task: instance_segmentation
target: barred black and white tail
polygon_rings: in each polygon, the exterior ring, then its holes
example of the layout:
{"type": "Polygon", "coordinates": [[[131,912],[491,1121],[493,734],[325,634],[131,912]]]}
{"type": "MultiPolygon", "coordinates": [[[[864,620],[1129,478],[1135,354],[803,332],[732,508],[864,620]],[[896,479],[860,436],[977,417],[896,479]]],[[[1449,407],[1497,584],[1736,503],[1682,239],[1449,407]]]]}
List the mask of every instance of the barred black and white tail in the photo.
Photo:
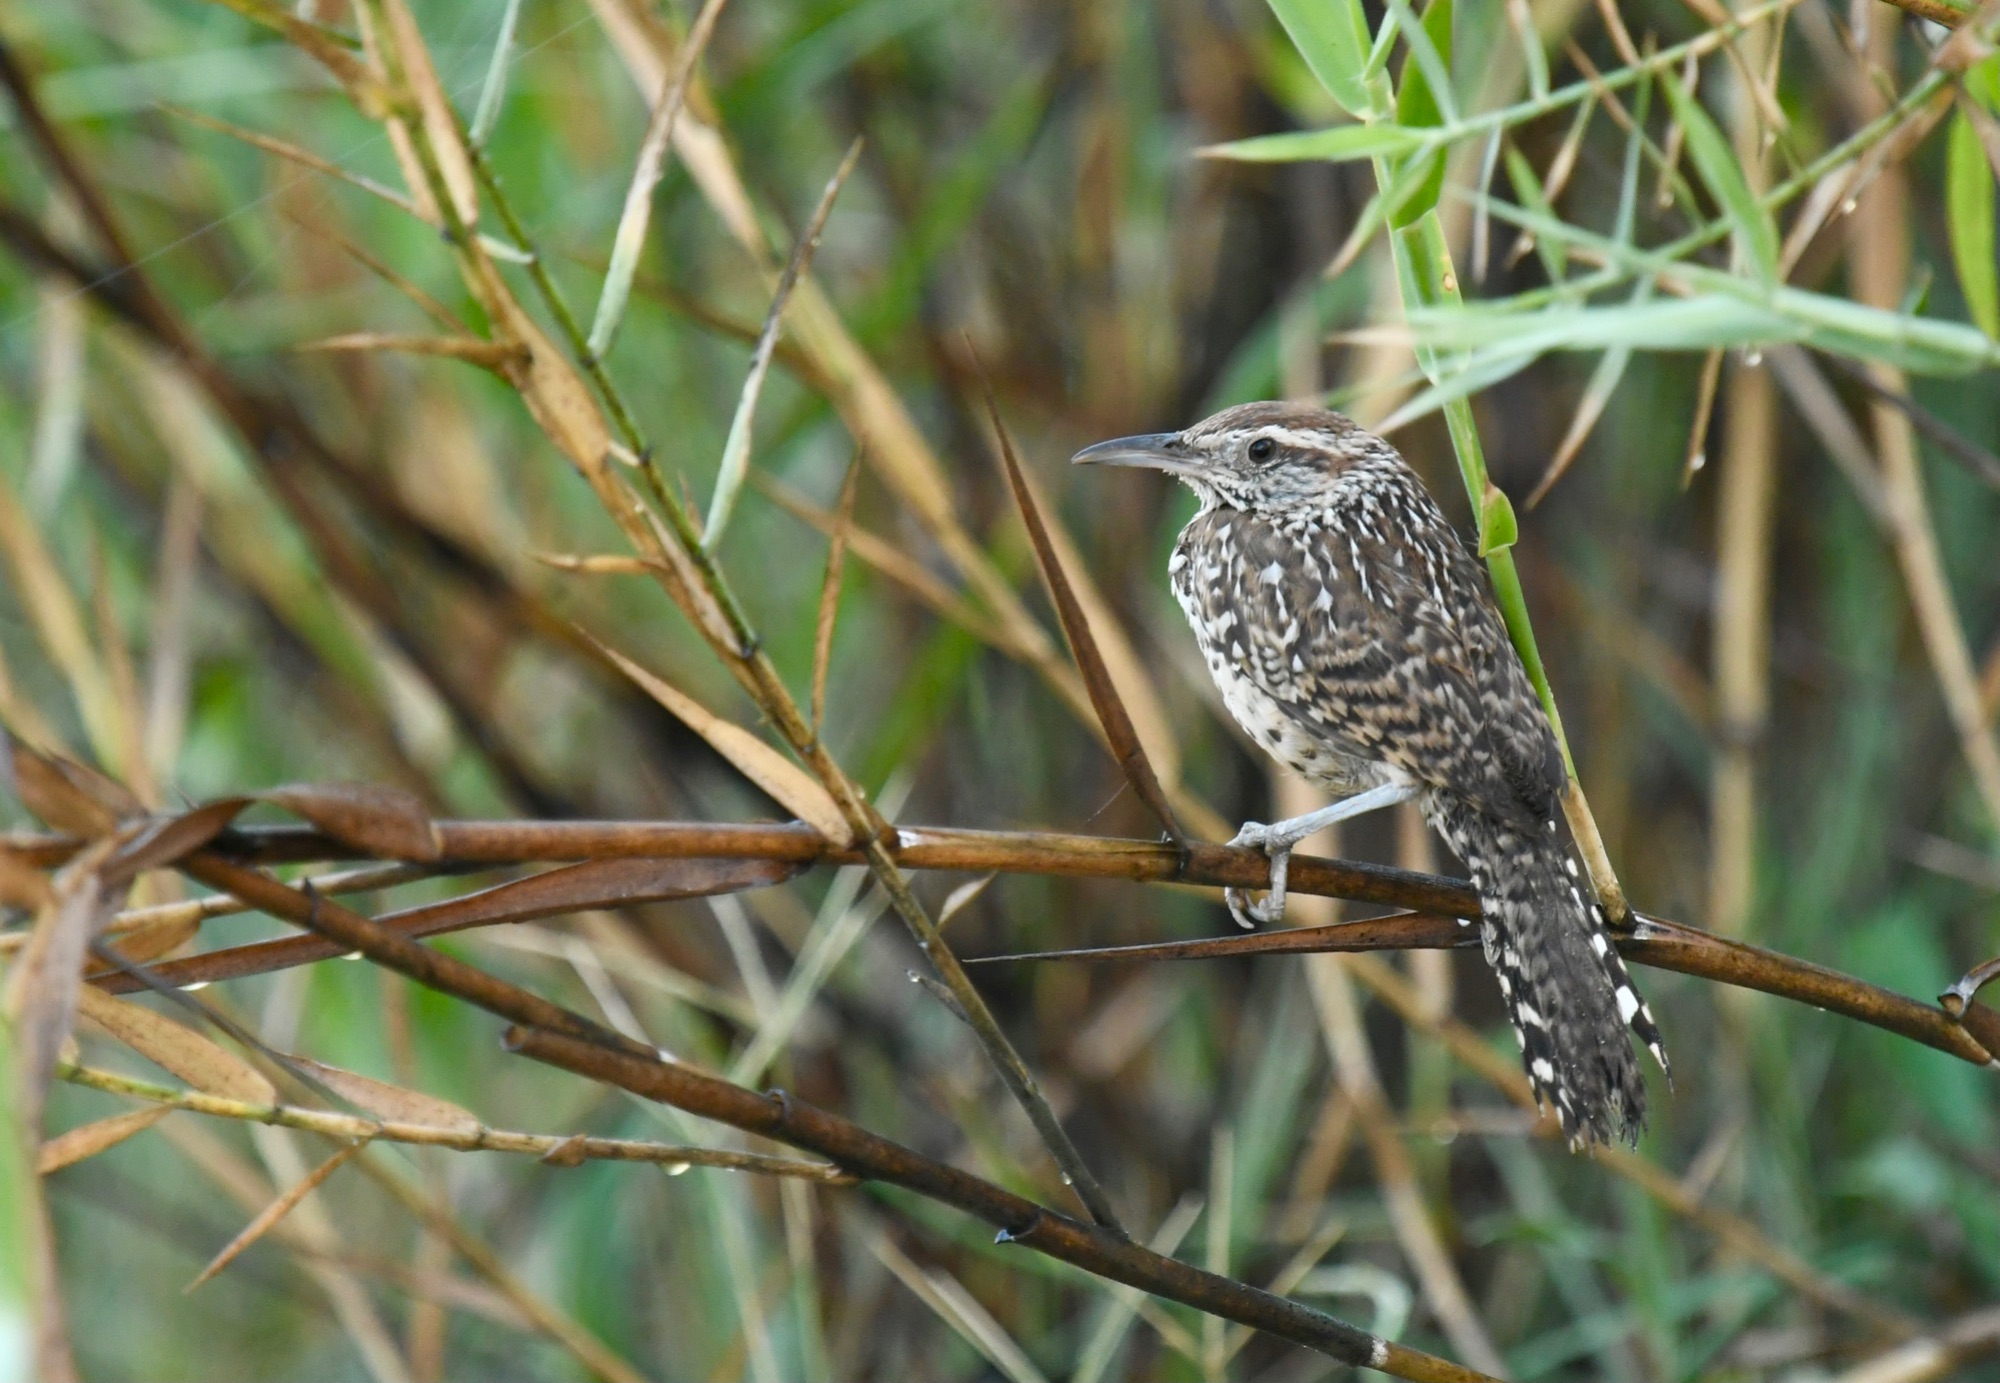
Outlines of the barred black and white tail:
{"type": "Polygon", "coordinates": [[[1668,1069],[1659,1031],[1609,939],[1602,910],[1588,894],[1566,843],[1552,823],[1535,839],[1461,801],[1434,794],[1428,805],[1433,823],[1468,867],[1483,906],[1482,942],[1506,1002],[1528,1076],[1537,1096],[1553,1108],[1573,1146],[1623,1139],[1635,1143],[1646,1118],[1646,1091],[1627,1029],[1668,1069]]]}

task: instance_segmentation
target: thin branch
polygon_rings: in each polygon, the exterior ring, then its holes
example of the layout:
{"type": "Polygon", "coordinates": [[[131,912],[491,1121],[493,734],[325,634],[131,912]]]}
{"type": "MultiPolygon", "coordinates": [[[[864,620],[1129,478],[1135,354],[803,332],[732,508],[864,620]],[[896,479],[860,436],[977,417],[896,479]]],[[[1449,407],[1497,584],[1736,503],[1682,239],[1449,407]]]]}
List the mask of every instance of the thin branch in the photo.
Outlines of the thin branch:
{"type": "Polygon", "coordinates": [[[382,1120],[287,1104],[260,1104],[162,1085],[86,1066],[64,1063],[55,1074],[67,1082],[113,1094],[142,1099],[160,1107],[302,1130],[337,1138],[386,1141],[464,1151],[491,1151],[533,1156],[557,1166],[572,1166],[594,1160],[655,1163],[668,1168],[698,1166],[740,1170],[838,1185],[851,1185],[855,1179],[831,1165],[727,1150],[626,1139],[527,1133],[485,1127],[451,1127],[401,1120],[382,1120]]]}
{"type": "MultiPolygon", "coordinates": [[[[877,849],[898,869],[1020,873],[1218,887],[1260,887],[1269,869],[1262,852],[1196,842],[1181,850],[1168,843],[1054,833],[981,831],[927,826],[898,827],[864,847],[836,848],[802,824],[439,820],[432,822],[441,854],[439,868],[582,859],[757,859],[793,864],[861,864],[877,849]]],[[[1836,971],[1666,920],[1635,914],[1633,930],[1618,935],[1619,950],[1630,960],[1787,998],[1885,1029],[1977,1065],[2000,1065],[2000,1012],[1973,1002],[1958,1016],[1836,971]]],[[[1422,949],[1469,945],[1473,932],[1448,919],[1479,917],[1479,900],[1465,881],[1357,861],[1295,856],[1289,886],[1293,892],[1414,910],[1409,915],[1309,929],[1064,955],[1077,959],[1147,960],[1276,951],[1422,949]]],[[[254,879],[264,878],[240,866],[356,858],[356,849],[310,827],[252,827],[224,832],[206,857],[254,879]]],[[[83,847],[70,836],[0,835],[0,852],[30,868],[57,869],[83,847]]],[[[236,972],[243,947],[157,964],[153,972],[179,985],[236,972]]],[[[119,977],[98,977],[96,982],[119,993],[119,977]]],[[[263,908],[267,890],[243,899],[263,908]]]]}
{"type": "Polygon", "coordinates": [[[1000,1229],[1004,1242],[1015,1242],[1096,1273],[1320,1350],[1331,1357],[1414,1380],[1471,1383],[1489,1376],[1384,1340],[1310,1308],[1157,1255],[1106,1226],[1086,1224],[953,1168],[784,1094],[763,1095],[657,1055],[653,1050],[476,967],[410,940],[330,900],[313,897],[205,851],[179,862],[185,873],[321,934],[427,986],[511,1021],[507,1044],[513,1050],[698,1115],[813,1152],[858,1177],[895,1184],[975,1215],[1000,1229]]]}

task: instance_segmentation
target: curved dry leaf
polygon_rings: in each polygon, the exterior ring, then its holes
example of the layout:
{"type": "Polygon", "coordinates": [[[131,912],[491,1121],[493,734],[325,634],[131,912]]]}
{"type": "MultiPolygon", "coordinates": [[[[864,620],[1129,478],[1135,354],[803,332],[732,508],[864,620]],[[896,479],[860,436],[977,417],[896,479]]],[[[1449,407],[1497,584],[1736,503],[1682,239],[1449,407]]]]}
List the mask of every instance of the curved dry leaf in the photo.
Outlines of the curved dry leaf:
{"type": "Polygon", "coordinates": [[[833,844],[847,844],[852,834],[843,815],[826,789],[814,778],[748,730],[718,716],[659,677],[593,638],[592,642],[630,678],[777,801],[833,844]]]}
{"type": "Polygon", "coordinates": [[[124,787],[108,777],[67,758],[37,751],[0,727],[0,739],[8,747],[10,785],[24,807],[51,828],[89,837],[105,834],[123,817],[141,814],[145,808],[124,787]]]}
{"type": "Polygon", "coordinates": [[[568,913],[735,892],[782,882],[804,869],[805,862],[747,858],[616,858],[585,861],[551,869],[453,899],[381,915],[377,920],[417,937],[463,928],[529,921],[568,913]]]}
{"type": "Polygon", "coordinates": [[[52,887],[46,874],[23,860],[11,850],[0,845],[0,905],[37,913],[53,899],[52,887]]]}
{"type": "Polygon", "coordinates": [[[143,964],[169,954],[197,935],[202,919],[198,912],[185,912],[180,915],[167,917],[132,928],[120,935],[110,949],[121,959],[131,964],[143,964]]]}
{"type": "Polygon", "coordinates": [[[5,1014],[18,1050],[15,1067],[21,1073],[17,1114],[23,1126],[38,1137],[47,1085],[72,1030],[77,1012],[83,962],[90,944],[115,913],[121,892],[106,888],[99,868],[116,847],[116,838],[100,840],[79,854],[56,875],[49,899],[6,979],[5,1014]]]}
{"type": "Polygon", "coordinates": [[[338,1095],[375,1118],[389,1122],[412,1123],[464,1133],[476,1132],[484,1126],[478,1117],[465,1108],[443,1098],[391,1084],[304,1057],[292,1056],[289,1061],[315,1077],[338,1095]]]}
{"type": "Polygon", "coordinates": [[[1133,790],[1153,812],[1177,844],[1186,839],[1159,780],[1117,680],[1112,676],[1083,601],[1079,598],[1045,520],[1042,506],[1028,481],[998,411],[997,402],[988,383],[984,402],[997,439],[1002,468],[1029,536],[1049,592],[1108,745],[1133,790]]]}
{"type": "Polygon", "coordinates": [[[414,794],[392,786],[373,784],[293,784],[258,794],[258,799],[278,805],[304,819],[341,842],[381,857],[432,862],[441,857],[441,846],[427,809],[414,794]]]}
{"type": "Polygon", "coordinates": [[[43,1144],[38,1153],[37,1173],[46,1176],[104,1151],[144,1130],[173,1110],[175,1106],[162,1104],[147,1107],[92,1122],[69,1131],[43,1144]]]}
{"type": "Polygon", "coordinates": [[[272,1083],[252,1066],[201,1034],[137,1004],[116,1000],[92,986],[83,986],[78,995],[78,1015],[89,1027],[120,1040],[156,1064],[205,1093],[259,1105],[274,1105],[279,1101],[272,1083]]]}
{"type": "Polygon", "coordinates": [[[154,818],[128,833],[105,864],[106,879],[114,884],[126,882],[147,871],[170,865],[207,845],[233,822],[252,799],[240,796],[218,801],[173,817],[154,818]]]}
{"type": "Polygon", "coordinates": [[[952,890],[940,908],[936,925],[941,931],[950,920],[979,897],[997,877],[997,870],[962,884],[952,890]]]}

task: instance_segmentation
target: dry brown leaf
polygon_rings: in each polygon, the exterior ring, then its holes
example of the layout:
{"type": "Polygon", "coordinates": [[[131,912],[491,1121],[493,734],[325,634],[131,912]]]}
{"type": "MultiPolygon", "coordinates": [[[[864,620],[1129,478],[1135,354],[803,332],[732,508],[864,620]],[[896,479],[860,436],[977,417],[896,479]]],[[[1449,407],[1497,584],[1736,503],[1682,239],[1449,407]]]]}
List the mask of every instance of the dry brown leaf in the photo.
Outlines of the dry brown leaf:
{"type": "Polygon", "coordinates": [[[107,877],[114,883],[126,882],[142,873],[167,866],[204,847],[231,824],[252,799],[245,797],[224,799],[172,817],[153,818],[129,829],[104,867],[107,877]]]}
{"type": "Polygon", "coordinates": [[[846,844],[851,838],[851,830],[832,797],[817,780],[749,731],[717,715],[622,654],[592,639],[598,649],[659,703],[684,722],[758,786],[833,844],[846,844]]]}
{"type": "Polygon", "coordinates": [[[399,788],[376,784],[290,784],[258,794],[259,799],[277,805],[301,817],[339,841],[377,855],[406,860],[433,861],[441,856],[441,846],[427,809],[414,794],[399,788]]]}
{"type": "Polygon", "coordinates": [[[116,955],[128,963],[143,964],[167,955],[181,947],[199,933],[201,915],[197,912],[189,912],[178,916],[166,917],[131,928],[121,934],[110,948],[116,955]]]}
{"type": "Polygon", "coordinates": [[[7,750],[10,785],[25,808],[54,829],[90,838],[108,833],[121,818],[144,813],[139,801],[113,780],[70,759],[38,751],[0,729],[0,746],[7,750]]]}
{"type": "Polygon", "coordinates": [[[118,908],[119,893],[106,887],[100,868],[118,844],[115,839],[104,839],[85,849],[56,875],[49,901],[38,917],[25,947],[9,969],[4,1008],[14,1044],[19,1120],[37,1138],[48,1084],[77,1017],[82,967],[90,943],[118,908]]]}
{"type": "Polygon", "coordinates": [[[822,730],[827,676],[844,569],[845,555],[851,527],[862,459],[858,452],[850,463],[836,506],[816,620],[810,695],[810,722],[816,737],[822,730]]]}
{"type": "Polygon", "coordinates": [[[248,1063],[199,1033],[137,1004],[114,999],[91,986],[83,986],[78,997],[79,1017],[90,1027],[117,1039],[202,1092],[259,1105],[277,1104],[278,1094],[270,1081],[248,1063]]]}
{"type": "Polygon", "coordinates": [[[191,1292],[213,1277],[272,1228],[342,1165],[362,1150],[367,1144],[358,1142],[344,1147],[268,1205],[227,1245],[223,1248],[184,1290],[191,1292]]]}
{"type": "Polygon", "coordinates": [[[997,404],[989,387],[984,400],[997,438],[1004,473],[1011,486],[1045,580],[1107,742],[1132,788],[1178,843],[1186,839],[1152,765],[1117,682],[1111,676],[1089,618],[1071,582],[998,413],[997,404]]]}
{"type": "Polygon", "coordinates": [[[465,1133],[475,1132],[483,1126],[478,1117],[465,1108],[443,1098],[391,1084],[304,1057],[293,1056],[289,1059],[355,1106],[383,1121],[418,1124],[465,1133]]]}
{"type": "Polygon", "coordinates": [[[25,862],[10,850],[0,846],[0,904],[26,911],[38,912],[51,901],[53,894],[48,875],[25,862]]]}
{"type": "Polygon", "coordinates": [[[37,1173],[46,1176],[104,1151],[146,1129],[173,1110],[174,1106],[161,1104],[147,1107],[98,1120],[71,1130],[43,1144],[38,1154],[37,1173]]]}

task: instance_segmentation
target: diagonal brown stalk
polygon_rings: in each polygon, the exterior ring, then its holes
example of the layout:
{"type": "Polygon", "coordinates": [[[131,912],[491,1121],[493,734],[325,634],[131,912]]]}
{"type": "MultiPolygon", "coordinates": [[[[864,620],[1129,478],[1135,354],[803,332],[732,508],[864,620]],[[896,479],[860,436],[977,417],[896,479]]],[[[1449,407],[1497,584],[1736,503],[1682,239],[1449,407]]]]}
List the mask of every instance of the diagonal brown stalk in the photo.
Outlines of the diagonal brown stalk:
{"type": "Polygon", "coordinates": [[[995,435],[1008,482],[1033,545],[1040,569],[1110,748],[1129,784],[1162,824],[1169,837],[1179,845],[1187,842],[1102,656],[1081,605],[1061,563],[1000,415],[990,383],[982,378],[985,404],[995,435]]]}

